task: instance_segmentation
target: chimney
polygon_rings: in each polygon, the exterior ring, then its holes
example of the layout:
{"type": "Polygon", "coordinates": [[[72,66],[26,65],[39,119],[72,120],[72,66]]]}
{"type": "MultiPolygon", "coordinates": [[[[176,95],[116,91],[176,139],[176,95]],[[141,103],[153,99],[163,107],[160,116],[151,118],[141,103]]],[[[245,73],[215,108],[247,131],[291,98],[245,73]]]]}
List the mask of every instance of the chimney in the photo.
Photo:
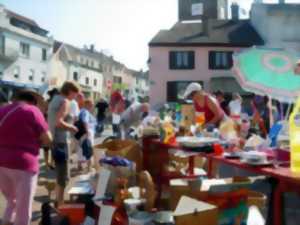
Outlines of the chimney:
{"type": "Polygon", "coordinates": [[[95,46],[96,45],[92,44],[90,46],[90,51],[93,52],[94,52],[95,48],[95,46]]]}
{"type": "Polygon", "coordinates": [[[209,19],[207,17],[203,16],[202,17],[202,33],[206,36],[208,36],[209,30],[209,19]]]}
{"type": "Polygon", "coordinates": [[[285,4],[285,0],[279,0],[279,4],[285,4]]]}
{"type": "Polygon", "coordinates": [[[231,14],[232,20],[239,20],[239,5],[236,3],[232,3],[231,8],[231,14]]]}

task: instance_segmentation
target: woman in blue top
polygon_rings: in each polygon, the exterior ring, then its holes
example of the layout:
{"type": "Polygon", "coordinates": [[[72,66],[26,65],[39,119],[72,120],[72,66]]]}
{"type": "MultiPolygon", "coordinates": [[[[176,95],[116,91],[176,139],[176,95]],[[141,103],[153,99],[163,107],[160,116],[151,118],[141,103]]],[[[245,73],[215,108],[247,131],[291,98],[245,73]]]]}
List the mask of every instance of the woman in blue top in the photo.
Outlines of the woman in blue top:
{"type": "Polygon", "coordinates": [[[80,119],[83,124],[85,129],[85,134],[81,137],[79,142],[78,157],[79,162],[78,166],[80,170],[82,167],[82,163],[87,161],[88,165],[88,170],[90,170],[93,153],[92,147],[94,144],[95,135],[97,123],[97,121],[95,117],[92,112],[93,112],[94,105],[92,100],[88,99],[86,99],[84,103],[84,105],[80,112],[79,117],[79,121],[80,119]]]}

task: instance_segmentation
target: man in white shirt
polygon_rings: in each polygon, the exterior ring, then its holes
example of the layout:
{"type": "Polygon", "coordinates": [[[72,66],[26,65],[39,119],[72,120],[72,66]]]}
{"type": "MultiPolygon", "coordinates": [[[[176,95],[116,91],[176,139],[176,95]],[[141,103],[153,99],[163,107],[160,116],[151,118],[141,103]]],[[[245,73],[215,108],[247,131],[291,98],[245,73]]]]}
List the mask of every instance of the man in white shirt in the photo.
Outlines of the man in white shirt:
{"type": "Polygon", "coordinates": [[[128,137],[129,132],[131,127],[137,127],[149,113],[149,104],[147,103],[140,103],[136,102],[132,104],[122,113],[121,118],[121,122],[120,124],[122,128],[123,134],[122,136],[128,137]]]}
{"type": "Polygon", "coordinates": [[[229,104],[230,115],[231,117],[239,119],[241,114],[242,108],[242,100],[241,96],[237,93],[235,93],[232,95],[232,99],[229,104]]]}

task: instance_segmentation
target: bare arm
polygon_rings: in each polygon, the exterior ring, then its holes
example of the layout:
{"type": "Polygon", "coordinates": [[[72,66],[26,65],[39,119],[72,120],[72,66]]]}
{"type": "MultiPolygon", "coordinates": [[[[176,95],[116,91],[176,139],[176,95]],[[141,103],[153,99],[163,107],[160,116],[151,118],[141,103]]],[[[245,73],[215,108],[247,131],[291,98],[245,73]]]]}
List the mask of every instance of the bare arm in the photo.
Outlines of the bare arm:
{"type": "Polygon", "coordinates": [[[43,132],[40,136],[40,139],[41,145],[45,147],[49,147],[51,145],[52,141],[52,136],[50,132],[49,131],[45,131],[47,132],[43,132]]]}
{"type": "Polygon", "coordinates": [[[215,124],[221,120],[224,114],[220,108],[221,107],[218,107],[216,102],[214,101],[209,97],[208,100],[208,106],[211,111],[214,112],[214,116],[211,120],[206,122],[208,124],[215,124]]]}
{"type": "Polygon", "coordinates": [[[63,119],[67,116],[69,107],[68,102],[65,100],[57,113],[56,120],[56,127],[68,130],[73,132],[77,132],[77,128],[72,124],[68,123],[63,119]]]}

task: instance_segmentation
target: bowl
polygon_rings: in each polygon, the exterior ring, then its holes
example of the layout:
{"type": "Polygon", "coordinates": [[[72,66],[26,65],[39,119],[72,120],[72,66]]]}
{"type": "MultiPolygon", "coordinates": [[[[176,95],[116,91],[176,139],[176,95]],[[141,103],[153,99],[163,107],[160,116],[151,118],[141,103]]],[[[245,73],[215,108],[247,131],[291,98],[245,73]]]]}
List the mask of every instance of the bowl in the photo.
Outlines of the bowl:
{"type": "Polygon", "coordinates": [[[138,207],[142,205],[146,202],[145,199],[141,199],[129,198],[130,199],[125,199],[124,202],[124,206],[125,204],[126,211],[131,212],[135,211],[139,208],[138,207]]]}
{"type": "Polygon", "coordinates": [[[129,215],[129,225],[145,225],[150,222],[152,221],[153,217],[153,215],[147,212],[143,211],[137,211],[129,215]]]}
{"type": "Polygon", "coordinates": [[[174,224],[174,220],[173,213],[170,211],[160,211],[156,213],[155,213],[153,217],[153,221],[155,225],[172,225],[174,224]]]}

